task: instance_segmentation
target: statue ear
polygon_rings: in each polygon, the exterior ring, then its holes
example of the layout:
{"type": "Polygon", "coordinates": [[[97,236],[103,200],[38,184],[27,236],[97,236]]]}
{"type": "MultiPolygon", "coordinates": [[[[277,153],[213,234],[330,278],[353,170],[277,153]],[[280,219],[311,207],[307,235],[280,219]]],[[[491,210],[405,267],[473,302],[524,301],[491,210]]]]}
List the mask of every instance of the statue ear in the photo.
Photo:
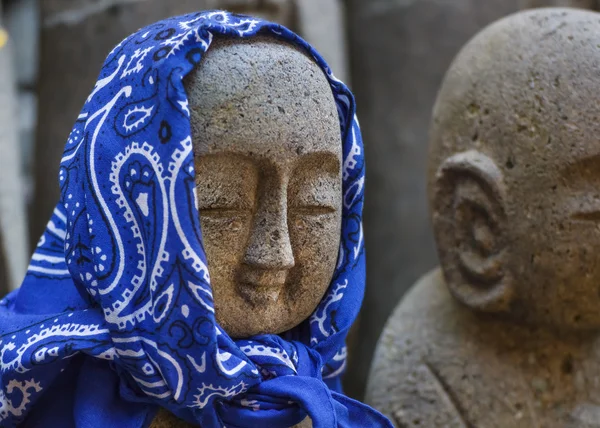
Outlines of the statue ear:
{"type": "Polygon", "coordinates": [[[506,229],[505,194],[502,171],[497,167],[493,160],[479,152],[472,150],[457,154],[444,161],[436,173],[434,186],[433,213],[433,226],[444,276],[450,290],[457,299],[471,308],[488,312],[498,312],[508,310],[513,294],[513,283],[507,264],[508,255],[506,229]]]}

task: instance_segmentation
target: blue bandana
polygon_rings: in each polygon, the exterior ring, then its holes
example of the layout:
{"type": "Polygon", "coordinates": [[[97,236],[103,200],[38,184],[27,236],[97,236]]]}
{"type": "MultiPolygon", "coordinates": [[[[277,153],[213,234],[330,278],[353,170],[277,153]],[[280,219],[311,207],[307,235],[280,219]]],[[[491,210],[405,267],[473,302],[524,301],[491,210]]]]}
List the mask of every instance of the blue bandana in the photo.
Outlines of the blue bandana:
{"type": "Polygon", "coordinates": [[[365,284],[362,218],[364,174],[363,150],[352,93],[333,75],[321,57],[309,45],[284,27],[249,17],[214,11],[173,18],[146,27],[121,42],[109,55],[69,137],[60,166],[61,198],[34,254],[22,287],[0,302],[0,426],[12,426],[24,421],[24,426],[63,427],[147,427],[160,405],[186,421],[207,427],[288,427],[310,416],[315,428],[392,426],[383,416],[365,405],[341,395],[339,379],[346,361],[345,337],[360,308],[365,284]],[[309,319],[283,335],[263,335],[244,340],[234,340],[216,323],[211,289],[195,200],[194,162],[188,102],[182,79],[198,64],[215,36],[250,37],[260,33],[271,34],[304,49],[326,73],[337,104],[343,142],[343,198],[342,233],[337,268],[325,297],[309,319]]]}

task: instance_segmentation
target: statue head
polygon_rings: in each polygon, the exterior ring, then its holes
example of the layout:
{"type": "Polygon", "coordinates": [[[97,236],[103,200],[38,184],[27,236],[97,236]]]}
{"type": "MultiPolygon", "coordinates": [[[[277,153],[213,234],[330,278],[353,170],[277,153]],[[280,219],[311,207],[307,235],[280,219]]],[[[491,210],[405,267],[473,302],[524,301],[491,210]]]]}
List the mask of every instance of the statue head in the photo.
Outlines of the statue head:
{"type": "Polygon", "coordinates": [[[431,127],[428,177],[433,226],[445,279],[454,296],[469,307],[481,311],[506,313],[519,322],[544,323],[562,327],[596,328],[600,325],[600,145],[598,141],[600,108],[596,95],[600,86],[600,14],[572,9],[539,9],[509,16],[491,25],[476,36],[462,49],[447,73],[434,109],[431,127]]]}
{"type": "Polygon", "coordinates": [[[331,88],[323,72],[311,58],[297,48],[276,39],[262,36],[246,40],[216,39],[195,71],[188,76],[185,82],[189,100],[196,165],[197,197],[204,245],[211,277],[217,322],[233,337],[245,337],[265,333],[279,333],[289,330],[310,316],[324,296],[335,268],[339,247],[342,209],[341,168],[342,147],[339,119],[331,88]]]}

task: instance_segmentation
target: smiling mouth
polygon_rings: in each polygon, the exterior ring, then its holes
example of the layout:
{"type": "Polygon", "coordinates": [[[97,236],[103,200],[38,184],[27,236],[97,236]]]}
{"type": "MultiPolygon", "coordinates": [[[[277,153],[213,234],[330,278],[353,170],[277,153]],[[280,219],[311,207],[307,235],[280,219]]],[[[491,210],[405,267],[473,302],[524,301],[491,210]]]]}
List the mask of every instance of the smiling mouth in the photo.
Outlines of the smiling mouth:
{"type": "Polygon", "coordinates": [[[263,272],[247,272],[241,276],[238,286],[238,290],[240,294],[246,301],[255,306],[262,305],[267,305],[275,303],[279,300],[281,292],[284,290],[287,271],[278,271],[274,272],[268,271],[263,272]]]}
{"type": "Polygon", "coordinates": [[[276,303],[279,299],[280,294],[283,288],[282,286],[277,288],[273,287],[260,287],[253,284],[239,284],[239,291],[243,298],[254,306],[271,304],[276,303]]]}

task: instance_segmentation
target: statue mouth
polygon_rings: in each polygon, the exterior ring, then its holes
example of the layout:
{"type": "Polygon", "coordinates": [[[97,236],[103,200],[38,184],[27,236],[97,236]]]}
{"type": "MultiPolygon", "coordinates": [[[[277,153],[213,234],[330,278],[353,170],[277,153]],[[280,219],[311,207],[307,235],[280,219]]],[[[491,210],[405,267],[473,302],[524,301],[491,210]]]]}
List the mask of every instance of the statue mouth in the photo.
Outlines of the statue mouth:
{"type": "Polygon", "coordinates": [[[253,305],[267,305],[275,303],[279,300],[280,295],[286,284],[287,271],[282,270],[278,271],[264,270],[251,270],[243,273],[240,277],[238,284],[238,290],[241,296],[247,301],[253,305]]]}
{"type": "Polygon", "coordinates": [[[238,288],[240,294],[246,301],[254,306],[264,306],[276,303],[279,299],[283,287],[276,288],[272,287],[259,287],[253,284],[240,284],[238,288]]]}

